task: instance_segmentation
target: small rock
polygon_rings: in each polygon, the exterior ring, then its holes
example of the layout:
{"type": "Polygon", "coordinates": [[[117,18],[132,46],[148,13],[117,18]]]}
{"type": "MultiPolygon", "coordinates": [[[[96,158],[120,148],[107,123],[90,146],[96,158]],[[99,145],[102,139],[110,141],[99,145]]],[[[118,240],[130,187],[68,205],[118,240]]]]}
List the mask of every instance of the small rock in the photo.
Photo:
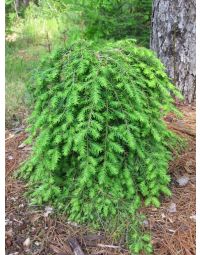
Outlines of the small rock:
{"type": "Polygon", "coordinates": [[[36,241],[35,244],[36,246],[40,246],[40,242],[36,241]]]}
{"type": "Polygon", "coordinates": [[[23,143],[19,145],[18,148],[22,149],[22,147],[23,149],[26,145],[23,143]]]}
{"type": "Polygon", "coordinates": [[[176,180],[180,187],[181,186],[186,186],[189,181],[189,178],[186,176],[182,176],[176,180]]]}
{"type": "Polygon", "coordinates": [[[148,226],[149,224],[148,220],[144,220],[143,223],[143,225],[148,226]]]}
{"type": "Polygon", "coordinates": [[[10,219],[5,219],[5,226],[10,225],[8,224],[12,224],[12,221],[8,220],[10,219]]]}
{"type": "Polygon", "coordinates": [[[16,252],[12,253],[7,254],[9,255],[18,255],[19,253],[20,252],[16,252]]]}
{"type": "Polygon", "coordinates": [[[171,203],[167,210],[167,211],[171,213],[175,213],[176,211],[176,204],[175,203],[171,203]]]}
{"type": "Polygon", "coordinates": [[[23,246],[27,248],[30,247],[31,243],[31,241],[29,237],[23,242],[23,246]]]}
{"type": "Polygon", "coordinates": [[[191,217],[190,215],[190,219],[194,220],[196,223],[196,215],[192,215],[191,217]]]}
{"type": "Polygon", "coordinates": [[[45,209],[45,211],[50,212],[54,211],[53,210],[53,208],[49,206],[46,206],[45,209]]]}
{"type": "Polygon", "coordinates": [[[8,160],[13,160],[14,159],[13,156],[9,155],[8,158],[8,160]]]}
{"type": "Polygon", "coordinates": [[[49,217],[47,216],[53,212],[53,208],[48,206],[46,206],[45,209],[44,217],[49,217]]]}

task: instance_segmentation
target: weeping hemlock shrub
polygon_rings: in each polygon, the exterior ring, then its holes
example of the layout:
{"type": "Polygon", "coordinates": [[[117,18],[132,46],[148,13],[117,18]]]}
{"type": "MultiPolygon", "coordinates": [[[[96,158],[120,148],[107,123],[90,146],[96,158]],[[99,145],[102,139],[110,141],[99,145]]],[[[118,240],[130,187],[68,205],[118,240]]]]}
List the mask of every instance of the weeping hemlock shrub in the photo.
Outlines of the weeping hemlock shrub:
{"type": "Polygon", "coordinates": [[[42,62],[34,78],[34,83],[31,87],[34,103],[34,109],[29,120],[30,127],[28,128],[30,135],[27,142],[33,144],[33,153],[21,170],[21,175],[30,182],[32,202],[36,204],[51,203],[59,209],[66,212],[70,220],[82,223],[92,223],[97,226],[104,222],[109,222],[119,217],[125,221],[132,221],[129,233],[129,240],[130,248],[135,254],[143,249],[147,252],[152,251],[148,235],[141,236],[136,226],[135,217],[143,199],[146,206],[151,205],[159,207],[159,197],[162,193],[166,195],[171,195],[168,185],[171,180],[167,172],[168,163],[172,156],[170,152],[176,138],[172,132],[168,130],[162,118],[169,111],[176,112],[171,94],[180,95],[170,82],[161,63],[150,50],[136,46],[134,40],[126,40],[108,44],[99,50],[94,47],[93,43],[80,40],[67,48],[54,52],[52,56],[42,62]]]}

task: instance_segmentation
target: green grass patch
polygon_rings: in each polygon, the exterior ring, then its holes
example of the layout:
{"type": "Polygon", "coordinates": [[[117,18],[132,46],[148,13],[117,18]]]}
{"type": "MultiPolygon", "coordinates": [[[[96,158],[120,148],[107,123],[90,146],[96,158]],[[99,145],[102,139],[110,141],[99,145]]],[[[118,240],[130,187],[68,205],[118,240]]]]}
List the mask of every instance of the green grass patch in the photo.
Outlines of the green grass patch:
{"type": "Polygon", "coordinates": [[[6,43],[6,83],[5,89],[6,111],[6,126],[11,127],[14,125],[22,123],[28,111],[28,105],[29,97],[26,90],[26,84],[29,79],[31,75],[30,74],[37,65],[39,60],[40,56],[46,54],[45,49],[42,47],[35,46],[24,48],[24,43],[21,49],[18,43],[6,43]]]}

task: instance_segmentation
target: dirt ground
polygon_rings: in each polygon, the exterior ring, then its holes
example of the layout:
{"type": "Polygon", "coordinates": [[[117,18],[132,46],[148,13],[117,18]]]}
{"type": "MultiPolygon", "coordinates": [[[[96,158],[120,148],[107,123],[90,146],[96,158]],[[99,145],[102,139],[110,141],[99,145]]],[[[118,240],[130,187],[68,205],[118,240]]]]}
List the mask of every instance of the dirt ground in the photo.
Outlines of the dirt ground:
{"type": "MultiPolygon", "coordinates": [[[[22,127],[17,129],[6,131],[6,197],[6,217],[5,222],[6,234],[5,238],[6,246],[6,255],[71,255],[76,254],[71,249],[68,240],[75,237],[85,254],[102,255],[109,255],[130,254],[127,250],[118,244],[114,243],[108,233],[99,232],[94,234],[90,229],[82,227],[67,221],[63,216],[56,216],[49,207],[34,207],[29,206],[24,194],[26,190],[26,184],[14,178],[13,174],[28,155],[32,149],[23,145],[26,135],[22,127]]],[[[196,111],[195,106],[178,106],[184,114],[184,119],[178,120],[173,116],[166,117],[166,121],[169,127],[187,139],[188,144],[184,151],[171,162],[170,167],[170,172],[172,177],[171,188],[173,194],[171,198],[163,198],[160,209],[152,208],[146,208],[142,210],[146,215],[148,220],[145,223],[145,228],[151,232],[155,255],[196,255],[195,248],[196,204],[196,195],[195,184],[196,179],[195,170],[195,164],[196,147],[195,143],[196,135],[196,111]]]]}

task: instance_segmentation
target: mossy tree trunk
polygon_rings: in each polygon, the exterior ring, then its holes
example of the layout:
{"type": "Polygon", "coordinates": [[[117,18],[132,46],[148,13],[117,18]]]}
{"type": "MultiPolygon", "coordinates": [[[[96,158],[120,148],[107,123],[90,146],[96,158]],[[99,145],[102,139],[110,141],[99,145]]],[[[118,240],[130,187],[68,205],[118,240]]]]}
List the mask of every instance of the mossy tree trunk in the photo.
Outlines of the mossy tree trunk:
{"type": "Polygon", "coordinates": [[[194,101],[196,96],[196,72],[195,68],[196,56],[195,46],[196,42],[195,38],[196,34],[196,26],[195,28],[196,15],[195,10],[196,12],[195,0],[154,0],[153,4],[152,21],[151,49],[155,51],[157,55],[161,60],[166,67],[169,75],[174,83],[180,90],[185,97],[185,101],[190,103],[194,101]]]}

